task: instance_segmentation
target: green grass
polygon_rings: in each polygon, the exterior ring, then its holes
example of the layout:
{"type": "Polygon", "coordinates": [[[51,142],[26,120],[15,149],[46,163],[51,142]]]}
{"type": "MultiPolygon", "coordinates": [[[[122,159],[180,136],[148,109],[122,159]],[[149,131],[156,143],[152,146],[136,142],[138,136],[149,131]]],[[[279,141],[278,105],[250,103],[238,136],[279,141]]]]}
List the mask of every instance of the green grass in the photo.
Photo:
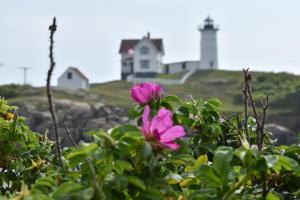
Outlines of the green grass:
{"type": "MultiPolygon", "coordinates": [[[[190,77],[190,79],[183,85],[167,85],[163,86],[166,94],[175,94],[185,99],[189,99],[191,95],[195,98],[201,98],[206,99],[214,97],[219,99],[223,102],[222,111],[227,112],[241,112],[243,108],[242,92],[243,86],[243,71],[205,70],[203,71],[198,71],[190,77]]],[[[270,112],[272,113],[289,112],[294,110],[294,107],[289,107],[288,102],[286,107],[276,106],[277,102],[281,101],[288,95],[296,91],[300,86],[300,77],[291,74],[283,73],[252,72],[253,80],[252,78],[254,98],[257,100],[261,99],[268,95],[270,99],[270,112]]],[[[130,96],[130,89],[132,84],[122,81],[115,81],[106,83],[92,85],[90,92],[93,93],[99,94],[106,103],[113,105],[120,105],[125,107],[129,107],[133,105],[130,96]]]]}
{"type": "Polygon", "coordinates": [[[157,77],[159,78],[164,79],[180,79],[189,71],[184,71],[174,74],[161,74],[157,77]]]}
{"type": "MultiPolygon", "coordinates": [[[[222,111],[227,113],[234,112],[241,112],[243,109],[243,99],[242,95],[243,83],[243,71],[209,70],[203,71],[198,71],[190,77],[188,81],[183,85],[169,85],[163,86],[166,94],[174,94],[185,99],[189,99],[191,95],[195,98],[201,98],[205,99],[212,98],[219,98],[222,102],[222,111]]],[[[298,102],[294,102],[299,99],[300,83],[300,77],[295,75],[284,73],[276,73],[252,72],[252,80],[254,99],[259,100],[269,94],[270,106],[269,112],[273,114],[285,112],[299,112],[298,102]]],[[[90,91],[86,92],[82,91],[71,94],[61,91],[55,91],[53,95],[57,98],[65,98],[77,101],[84,101],[90,103],[95,103],[99,101],[112,105],[128,108],[135,105],[130,96],[130,89],[133,84],[123,81],[113,81],[104,83],[91,85],[90,91]]],[[[0,93],[14,95],[9,100],[15,102],[32,101],[39,96],[45,96],[45,88],[37,88],[18,86],[0,86],[0,93]]],[[[162,75],[163,78],[176,77],[184,75],[180,73],[173,75],[162,75]]]]}

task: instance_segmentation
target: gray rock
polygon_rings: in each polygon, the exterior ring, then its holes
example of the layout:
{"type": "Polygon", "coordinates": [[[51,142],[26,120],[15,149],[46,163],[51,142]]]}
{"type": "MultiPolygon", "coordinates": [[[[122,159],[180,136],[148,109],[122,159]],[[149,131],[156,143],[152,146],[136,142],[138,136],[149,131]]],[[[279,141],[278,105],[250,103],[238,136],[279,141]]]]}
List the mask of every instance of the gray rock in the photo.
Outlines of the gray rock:
{"type": "Polygon", "coordinates": [[[96,118],[88,120],[86,124],[86,127],[91,128],[89,129],[102,128],[103,126],[103,125],[107,124],[107,121],[105,117],[98,117],[100,118],[96,118]]]}
{"type": "MultiPolygon", "coordinates": [[[[101,128],[106,130],[118,125],[128,122],[127,110],[119,107],[108,106],[101,102],[95,104],[91,106],[87,103],[81,102],[77,102],[65,99],[59,99],[55,101],[55,108],[58,120],[59,132],[61,139],[62,146],[67,146],[72,145],[70,141],[64,127],[64,122],[67,121],[68,123],[68,127],[73,138],[77,143],[82,140],[86,141],[90,141],[90,137],[83,134],[85,132],[101,128]]],[[[19,105],[19,114],[27,118],[27,122],[31,128],[31,129],[40,133],[45,133],[45,130],[49,129],[49,138],[53,140],[55,139],[52,124],[52,120],[49,112],[46,105],[41,107],[31,105],[29,102],[23,105],[19,105]]],[[[47,104],[45,97],[44,99],[39,99],[40,103],[35,101],[35,105],[41,104],[43,105],[47,104]]]]}
{"type": "Polygon", "coordinates": [[[292,131],[285,127],[277,124],[271,123],[273,124],[266,124],[264,128],[272,133],[273,133],[273,137],[274,139],[278,139],[277,144],[277,145],[281,145],[286,144],[284,145],[289,145],[295,142],[296,141],[296,137],[294,133],[292,131]]]}
{"type": "Polygon", "coordinates": [[[98,110],[103,107],[105,106],[105,104],[101,102],[99,102],[95,103],[92,107],[94,110],[98,110]]]}

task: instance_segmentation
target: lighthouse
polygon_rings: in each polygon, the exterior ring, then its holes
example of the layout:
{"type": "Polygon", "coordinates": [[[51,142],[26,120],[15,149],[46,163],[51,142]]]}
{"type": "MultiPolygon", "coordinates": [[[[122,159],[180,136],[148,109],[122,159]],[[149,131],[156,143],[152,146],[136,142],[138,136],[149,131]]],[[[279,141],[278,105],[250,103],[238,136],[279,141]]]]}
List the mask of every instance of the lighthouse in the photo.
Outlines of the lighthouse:
{"type": "Polygon", "coordinates": [[[219,30],[217,26],[215,26],[213,20],[208,16],[204,21],[204,25],[199,28],[200,33],[201,31],[200,51],[200,69],[218,69],[218,61],[217,40],[217,31],[219,30]]]}

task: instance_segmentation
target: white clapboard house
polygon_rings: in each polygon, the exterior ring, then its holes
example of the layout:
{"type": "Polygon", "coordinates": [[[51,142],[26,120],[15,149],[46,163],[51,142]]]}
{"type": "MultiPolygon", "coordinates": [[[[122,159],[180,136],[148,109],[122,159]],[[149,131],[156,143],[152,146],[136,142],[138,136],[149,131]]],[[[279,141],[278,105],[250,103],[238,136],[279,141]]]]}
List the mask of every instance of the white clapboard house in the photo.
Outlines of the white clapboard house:
{"type": "Polygon", "coordinates": [[[88,90],[89,88],[89,80],[78,68],[74,67],[69,67],[58,79],[58,89],[65,90],[73,90],[71,91],[78,90],[88,90]]]}
{"type": "Polygon", "coordinates": [[[163,40],[159,38],[160,39],[154,39],[150,38],[150,33],[146,34],[148,35],[140,39],[125,39],[121,41],[119,52],[121,56],[121,79],[126,80],[128,75],[133,75],[136,77],[140,77],[147,78],[156,77],[156,75],[163,72],[163,64],[162,59],[163,61],[164,51],[163,40]]]}
{"type": "Polygon", "coordinates": [[[165,53],[162,39],[151,39],[149,33],[141,39],[131,39],[129,40],[125,39],[121,41],[119,52],[121,56],[121,80],[132,80],[135,78],[141,79],[142,78],[155,78],[159,74],[173,74],[186,71],[187,73],[191,71],[199,70],[214,69],[218,69],[218,59],[217,40],[217,36],[218,26],[214,25],[213,20],[208,16],[204,21],[203,25],[199,27],[201,38],[199,47],[200,53],[200,59],[193,61],[180,61],[171,63],[167,63],[163,64],[163,57],[165,53]]]}

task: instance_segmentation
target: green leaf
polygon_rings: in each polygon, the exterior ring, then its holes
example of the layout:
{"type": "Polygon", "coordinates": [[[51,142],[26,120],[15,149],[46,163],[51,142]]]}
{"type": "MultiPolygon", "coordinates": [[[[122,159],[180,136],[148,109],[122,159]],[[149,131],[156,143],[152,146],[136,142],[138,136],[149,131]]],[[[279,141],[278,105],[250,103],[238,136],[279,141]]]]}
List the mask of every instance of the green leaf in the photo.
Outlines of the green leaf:
{"type": "Polygon", "coordinates": [[[142,192],[141,195],[144,198],[142,199],[157,200],[164,200],[165,198],[163,194],[161,193],[162,192],[156,189],[151,187],[148,187],[147,190],[142,192]]]}
{"type": "Polygon", "coordinates": [[[167,96],[161,100],[161,105],[166,107],[167,108],[172,110],[173,109],[179,106],[180,102],[180,100],[177,96],[173,95],[169,96],[167,96]]]}
{"type": "Polygon", "coordinates": [[[70,161],[69,166],[72,168],[76,167],[78,164],[84,161],[85,161],[86,157],[87,157],[85,153],[80,151],[76,152],[72,152],[66,156],[66,160],[67,159],[70,161]]]}
{"type": "Polygon", "coordinates": [[[224,180],[227,176],[231,168],[230,163],[233,157],[233,149],[230,147],[219,147],[216,151],[214,155],[213,164],[214,169],[220,177],[224,180]]]}
{"type": "Polygon", "coordinates": [[[269,192],[266,197],[266,200],[280,200],[280,198],[276,196],[273,192],[269,192]]]}
{"type": "Polygon", "coordinates": [[[200,156],[199,156],[197,160],[195,161],[194,166],[196,168],[200,167],[202,164],[207,164],[208,160],[207,154],[205,154],[200,156]]]}
{"type": "Polygon", "coordinates": [[[201,165],[198,171],[198,173],[200,177],[200,181],[204,184],[209,185],[207,186],[218,187],[221,185],[221,179],[217,176],[212,168],[205,164],[201,165]]]}
{"type": "Polygon", "coordinates": [[[130,132],[136,132],[140,131],[136,126],[125,124],[127,125],[122,125],[117,127],[112,130],[111,135],[113,138],[117,140],[121,138],[119,137],[122,137],[125,133],[130,132]]]}
{"type": "Polygon", "coordinates": [[[127,176],[128,180],[128,182],[135,186],[141,188],[139,189],[145,190],[146,188],[146,187],[143,181],[137,177],[135,176],[127,176]]]}
{"type": "Polygon", "coordinates": [[[91,131],[86,133],[86,134],[91,135],[97,136],[98,138],[102,138],[106,141],[112,146],[116,145],[115,144],[115,140],[111,137],[109,133],[108,133],[103,130],[99,130],[97,131],[91,131]]]}
{"type": "Polygon", "coordinates": [[[185,117],[189,117],[189,112],[188,108],[184,107],[180,107],[178,111],[185,117]]]}
{"type": "Polygon", "coordinates": [[[180,175],[173,173],[168,174],[165,178],[166,179],[168,183],[172,185],[172,184],[176,184],[182,181],[183,179],[180,175]]]}
{"type": "Polygon", "coordinates": [[[212,105],[216,107],[220,107],[221,105],[221,101],[219,99],[213,98],[215,99],[209,99],[207,102],[212,105]]]}
{"type": "Polygon", "coordinates": [[[97,144],[93,143],[91,143],[87,146],[83,146],[80,148],[73,151],[66,155],[66,159],[70,161],[70,167],[73,168],[78,165],[78,164],[82,162],[88,157],[98,148],[97,144]]]}
{"type": "Polygon", "coordinates": [[[280,157],[278,162],[282,167],[288,171],[291,171],[298,166],[299,166],[297,162],[294,160],[288,157],[283,156],[281,157],[280,157]]]}
{"type": "Polygon", "coordinates": [[[45,193],[45,192],[49,192],[49,189],[51,189],[56,186],[56,182],[50,177],[43,177],[39,179],[38,179],[34,185],[33,187],[33,191],[35,191],[39,190],[45,193]]]}
{"type": "Polygon", "coordinates": [[[93,197],[94,191],[92,188],[83,189],[83,186],[79,184],[72,182],[66,182],[62,184],[61,184],[53,194],[53,199],[63,199],[86,200],[90,199],[93,197]]]}
{"type": "Polygon", "coordinates": [[[123,174],[124,171],[132,171],[133,169],[132,165],[128,162],[123,160],[116,160],[114,164],[114,168],[118,173],[119,174],[123,174]]]}
{"type": "Polygon", "coordinates": [[[269,167],[270,168],[274,168],[274,167],[277,163],[279,159],[279,156],[277,155],[268,155],[264,156],[266,160],[268,168],[269,167]]]}
{"type": "Polygon", "coordinates": [[[116,187],[119,192],[122,192],[126,190],[128,185],[128,180],[126,176],[117,176],[115,179],[116,183],[116,187]]]}

